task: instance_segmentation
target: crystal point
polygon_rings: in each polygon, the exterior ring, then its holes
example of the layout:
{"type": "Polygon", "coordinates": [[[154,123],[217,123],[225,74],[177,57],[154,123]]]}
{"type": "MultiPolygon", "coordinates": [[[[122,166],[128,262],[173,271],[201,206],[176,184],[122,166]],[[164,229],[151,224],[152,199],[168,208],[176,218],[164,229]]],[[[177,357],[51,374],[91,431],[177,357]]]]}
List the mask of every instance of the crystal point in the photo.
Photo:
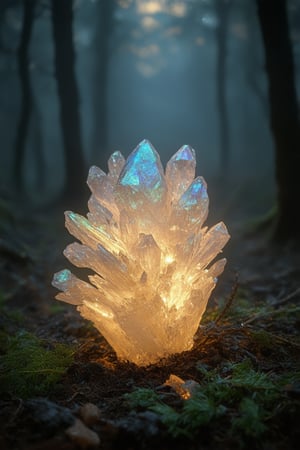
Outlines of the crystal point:
{"type": "Polygon", "coordinates": [[[184,145],[174,154],[168,162],[166,168],[166,179],[169,191],[172,197],[172,200],[176,200],[185,192],[188,187],[192,182],[195,176],[196,161],[194,148],[193,150],[189,145],[184,145]]]}
{"type": "Polygon", "coordinates": [[[137,147],[128,158],[118,180],[118,184],[121,186],[127,186],[137,191],[142,191],[145,196],[152,202],[156,203],[162,201],[166,189],[166,185],[163,172],[163,168],[160,161],[160,157],[149,141],[143,140],[137,147]]]}
{"type": "Polygon", "coordinates": [[[206,187],[206,183],[202,177],[197,177],[191,184],[181,197],[178,203],[181,208],[187,210],[191,210],[196,207],[200,210],[203,208],[204,204],[206,204],[208,200],[207,192],[206,187]]]}
{"type": "Polygon", "coordinates": [[[66,269],[54,275],[53,285],[62,291],[56,298],[76,306],[82,316],[92,321],[121,359],[131,361],[140,366],[148,365],[172,354],[192,349],[193,340],[211,293],[226,263],[224,258],[211,263],[229,239],[226,226],[221,222],[209,229],[203,226],[208,213],[208,199],[206,183],[202,177],[195,178],[196,159],[194,150],[185,144],[171,158],[167,164],[165,174],[158,154],[149,141],[143,140],[125,161],[120,152],[114,152],[108,160],[109,174],[94,166],[90,169],[87,182],[92,194],[89,200],[87,218],[70,211],[65,212],[67,230],[79,241],[67,246],[64,253],[71,263],[80,268],[87,268],[95,273],[88,276],[89,282],[82,281],[66,269]]]}
{"type": "Polygon", "coordinates": [[[124,166],[125,162],[125,160],[122,154],[118,151],[115,151],[110,157],[108,161],[109,173],[110,177],[114,179],[118,178],[124,166]]]}

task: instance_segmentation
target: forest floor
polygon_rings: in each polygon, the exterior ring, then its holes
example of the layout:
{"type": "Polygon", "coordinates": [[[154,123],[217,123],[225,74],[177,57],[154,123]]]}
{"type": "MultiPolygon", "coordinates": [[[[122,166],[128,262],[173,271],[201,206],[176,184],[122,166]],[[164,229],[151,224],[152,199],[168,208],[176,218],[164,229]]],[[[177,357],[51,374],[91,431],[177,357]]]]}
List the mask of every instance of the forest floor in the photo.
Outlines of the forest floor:
{"type": "Polygon", "coordinates": [[[4,203],[1,207],[0,227],[0,448],[29,450],[97,448],[110,449],[237,449],[241,448],[290,450],[297,447],[300,439],[300,341],[299,337],[300,317],[300,255],[293,246],[275,247],[260,235],[245,236],[238,224],[231,228],[232,239],[225,251],[228,263],[210,302],[195,339],[193,350],[166,359],[155,365],[144,368],[118,361],[113,351],[99,333],[70,306],[53,300],[57,292],[50,286],[53,273],[67,266],[61,250],[66,246],[67,233],[63,227],[62,216],[53,213],[46,217],[40,214],[30,218],[23,213],[14,214],[4,203]]]}

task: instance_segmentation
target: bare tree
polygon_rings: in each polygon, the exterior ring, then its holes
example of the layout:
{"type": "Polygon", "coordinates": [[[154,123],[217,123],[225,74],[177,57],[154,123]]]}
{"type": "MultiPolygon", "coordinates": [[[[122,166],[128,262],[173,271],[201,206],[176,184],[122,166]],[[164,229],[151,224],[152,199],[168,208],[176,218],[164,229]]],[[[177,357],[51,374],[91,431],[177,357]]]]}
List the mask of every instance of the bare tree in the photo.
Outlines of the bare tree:
{"type": "Polygon", "coordinates": [[[300,239],[300,217],[299,210],[300,188],[299,170],[300,164],[300,129],[298,105],[294,74],[294,65],[292,49],[289,32],[286,0],[256,0],[260,26],[264,44],[266,67],[269,87],[270,121],[275,147],[278,215],[275,233],[275,238],[279,240],[300,239]]]}
{"type": "Polygon", "coordinates": [[[263,112],[266,117],[268,117],[269,111],[269,107],[267,93],[265,92],[264,85],[261,81],[262,77],[262,72],[263,66],[260,53],[256,50],[261,44],[261,34],[259,29],[257,26],[257,16],[255,13],[256,4],[251,2],[242,2],[243,7],[242,10],[247,32],[247,37],[244,48],[244,58],[241,63],[244,68],[245,79],[253,93],[256,97],[260,104],[263,112]]]}
{"type": "Polygon", "coordinates": [[[228,171],[230,156],[230,146],[229,123],[227,108],[226,94],[227,80],[227,55],[228,35],[229,15],[231,4],[231,0],[215,0],[215,10],[219,22],[216,28],[217,57],[216,66],[217,105],[219,114],[220,134],[220,172],[224,177],[228,171]]]}
{"type": "Polygon", "coordinates": [[[73,0],[51,0],[52,10],[52,24],[55,52],[55,68],[60,108],[60,116],[65,156],[65,166],[66,178],[65,195],[72,198],[75,198],[82,195],[86,173],[81,133],[79,109],[79,95],[77,83],[75,75],[75,52],[73,38],[73,0]]]}
{"type": "Polygon", "coordinates": [[[36,0],[23,0],[23,16],[20,42],[17,53],[18,71],[21,88],[21,100],[20,113],[17,128],[14,152],[14,176],[17,188],[20,192],[23,185],[23,169],[26,145],[27,141],[31,114],[33,103],[33,98],[30,77],[30,69],[29,48],[33,27],[35,6],[36,0]]]}
{"type": "Polygon", "coordinates": [[[32,128],[31,126],[32,140],[31,142],[32,146],[33,158],[33,162],[35,166],[35,188],[40,192],[43,190],[46,184],[46,164],[44,152],[44,143],[42,129],[42,121],[41,112],[35,95],[33,93],[32,119],[32,128]]]}
{"type": "Polygon", "coordinates": [[[93,88],[94,93],[93,97],[94,101],[94,122],[92,140],[92,154],[93,160],[98,162],[103,168],[107,160],[108,144],[108,73],[110,54],[110,39],[113,27],[113,16],[115,5],[113,0],[99,0],[98,5],[95,41],[95,49],[97,53],[95,60],[95,66],[93,88]]]}

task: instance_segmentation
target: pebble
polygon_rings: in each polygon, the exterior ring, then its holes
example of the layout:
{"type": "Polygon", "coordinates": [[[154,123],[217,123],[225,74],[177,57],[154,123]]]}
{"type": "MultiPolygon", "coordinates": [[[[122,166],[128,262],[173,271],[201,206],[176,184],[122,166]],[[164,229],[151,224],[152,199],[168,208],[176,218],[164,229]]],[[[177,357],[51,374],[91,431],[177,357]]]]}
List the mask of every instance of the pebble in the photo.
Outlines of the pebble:
{"type": "Polygon", "coordinates": [[[100,444],[100,439],[97,433],[88,428],[80,419],[76,419],[74,424],[70,427],[66,429],[65,433],[72,441],[82,449],[86,449],[99,446],[100,444]]]}
{"type": "Polygon", "coordinates": [[[25,406],[25,412],[29,415],[35,426],[42,434],[44,436],[53,434],[60,430],[70,426],[75,422],[75,417],[68,408],[63,407],[46,399],[42,398],[37,398],[26,401],[25,406]]]}
{"type": "Polygon", "coordinates": [[[79,412],[81,418],[86,425],[90,426],[96,423],[100,420],[101,414],[100,410],[95,404],[91,403],[87,403],[83,405],[82,405],[79,412]]]}

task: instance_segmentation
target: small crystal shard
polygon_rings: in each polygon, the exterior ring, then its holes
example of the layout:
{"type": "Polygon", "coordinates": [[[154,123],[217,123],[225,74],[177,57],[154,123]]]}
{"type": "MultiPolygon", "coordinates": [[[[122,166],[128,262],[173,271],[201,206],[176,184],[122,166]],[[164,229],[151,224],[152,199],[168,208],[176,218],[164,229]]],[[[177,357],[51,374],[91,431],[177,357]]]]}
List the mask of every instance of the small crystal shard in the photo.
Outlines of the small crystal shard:
{"type": "Polygon", "coordinates": [[[171,374],[164,384],[164,386],[168,386],[172,388],[182,399],[186,400],[192,397],[192,396],[200,387],[199,383],[198,383],[193,380],[189,380],[185,381],[179,377],[173,374],[171,374]]]}
{"type": "Polygon", "coordinates": [[[156,362],[163,357],[191,349],[193,345],[193,340],[211,293],[226,263],[225,258],[211,263],[229,239],[227,229],[222,222],[209,229],[203,226],[208,214],[208,199],[206,183],[202,177],[195,178],[196,159],[194,150],[186,145],[180,148],[167,163],[165,174],[158,154],[149,141],[143,140],[125,161],[120,151],[113,153],[108,162],[108,175],[95,165],[90,169],[87,183],[93,193],[88,203],[89,211],[86,218],[70,211],[65,213],[67,230],[79,241],[69,245],[63,253],[75,266],[92,270],[95,275],[89,275],[89,282],[80,280],[68,270],[63,270],[54,275],[53,285],[62,291],[56,298],[76,306],[82,316],[92,321],[116,352],[119,358],[143,366],[156,362]]]}
{"type": "Polygon", "coordinates": [[[178,201],[178,203],[174,205],[174,212],[179,218],[178,222],[184,224],[185,227],[189,227],[193,225],[197,225],[202,226],[203,222],[206,220],[208,212],[208,197],[206,187],[206,183],[202,177],[197,177],[190,185],[187,189],[182,195],[178,201]],[[179,219],[184,217],[185,221],[179,219]]]}
{"type": "Polygon", "coordinates": [[[115,180],[117,180],[123,168],[125,163],[125,159],[122,154],[118,151],[115,151],[110,157],[108,161],[109,174],[108,175],[115,180]]]}
{"type": "Polygon", "coordinates": [[[169,193],[173,201],[178,199],[186,190],[195,178],[195,173],[196,165],[195,152],[190,146],[184,145],[173,155],[169,161],[166,166],[166,179],[168,187],[169,193]]]}

